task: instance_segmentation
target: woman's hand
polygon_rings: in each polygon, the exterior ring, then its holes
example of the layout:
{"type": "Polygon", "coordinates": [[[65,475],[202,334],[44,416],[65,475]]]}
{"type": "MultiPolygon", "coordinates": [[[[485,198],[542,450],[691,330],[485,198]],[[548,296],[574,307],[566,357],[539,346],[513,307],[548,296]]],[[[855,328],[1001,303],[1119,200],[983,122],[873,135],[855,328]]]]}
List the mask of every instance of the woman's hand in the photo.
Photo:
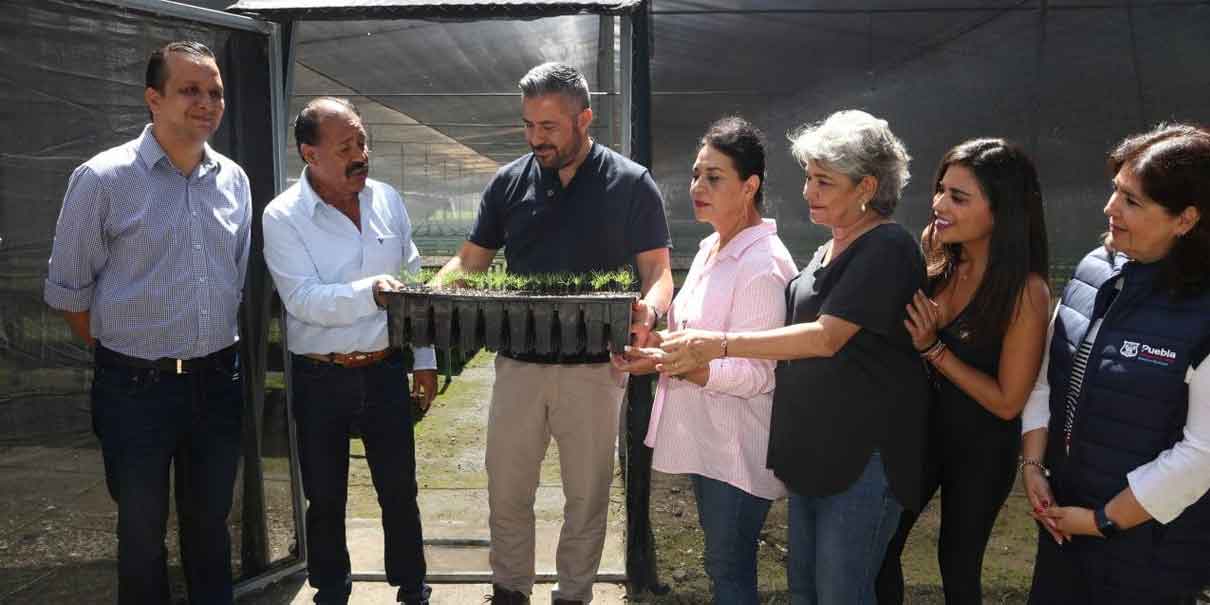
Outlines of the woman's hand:
{"type": "Polygon", "coordinates": [[[1043,510],[1042,517],[1053,522],[1057,530],[1069,540],[1071,535],[1081,535],[1103,537],[1096,526],[1094,513],[1091,509],[1080,507],[1056,507],[1043,510]]]}
{"type": "Polygon", "coordinates": [[[628,346],[622,355],[611,355],[611,364],[620,371],[636,375],[648,374],[657,372],[656,365],[663,357],[664,353],[658,346],[646,348],[628,346]]]}
{"type": "Polygon", "coordinates": [[[919,289],[915,294],[911,303],[906,306],[908,318],[903,322],[913,341],[913,346],[919,351],[923,351],[936,342],[940,311],[940,307],[936,302],[924,295],[919,289]]]}
{"type": "Polygon", "coordinates": [[[662,373],[673,375],[683,375],[695,369],[707,366],[711,360],[721,357],[723,353],[724,333],[695,329],[687,329],[666,333],[660,347],[663,352],[662,358],[655,368],[662,373]]]}
{"type": "Polygon", "coordinates": [[[1033,465],[1024,465],[1022,469],[1022,481],[1031,507],[1030,516],[1041,524],[1059,544],[1070,539],[1070,534],[1063,535],[1054,519],[1044,516],[1044,512],[1054,506],[1054,497],[1047,479],[1039,468],[1033,465]]]}

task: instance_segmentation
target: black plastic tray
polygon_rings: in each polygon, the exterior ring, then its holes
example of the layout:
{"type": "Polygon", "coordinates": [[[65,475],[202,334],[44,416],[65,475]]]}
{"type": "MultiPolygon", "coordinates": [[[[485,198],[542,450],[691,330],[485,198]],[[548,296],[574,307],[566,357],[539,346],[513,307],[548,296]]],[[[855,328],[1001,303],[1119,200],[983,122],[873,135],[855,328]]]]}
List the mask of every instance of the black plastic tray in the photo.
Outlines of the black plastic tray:
{"type": "Polygon", "coordinates": [[[433,346],[447,350],[456,347],[463,351],[472,351],[481,347],[516,354],[564,355],[591,354],[621,350],[628,342],[634,294],[620,293],[569,295],[482,294],[437,292],[420,289],[386,293],[391,347],[433,346]]]}

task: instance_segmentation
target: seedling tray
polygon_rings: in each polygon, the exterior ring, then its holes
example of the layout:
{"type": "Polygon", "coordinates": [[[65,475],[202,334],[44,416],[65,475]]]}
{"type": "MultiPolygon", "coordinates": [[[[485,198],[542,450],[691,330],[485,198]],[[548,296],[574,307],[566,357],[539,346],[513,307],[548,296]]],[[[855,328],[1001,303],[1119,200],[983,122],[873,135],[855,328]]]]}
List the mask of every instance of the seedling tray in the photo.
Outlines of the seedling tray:
{"type": "Polygon", "coordinates": [[[465,352],[481,348],[518,354],[561,355],[597,354],[612,351],[620,351],[628,344],[632,305],[636,296],[632,293],[601,293],[566,295],[529,294],[516,292],[494,293],[465,290],[440,291],[416,287],[386,294],[390,337],[392,347],[415,346],[433,346],[448,350],[455,347],[465,352]]]}

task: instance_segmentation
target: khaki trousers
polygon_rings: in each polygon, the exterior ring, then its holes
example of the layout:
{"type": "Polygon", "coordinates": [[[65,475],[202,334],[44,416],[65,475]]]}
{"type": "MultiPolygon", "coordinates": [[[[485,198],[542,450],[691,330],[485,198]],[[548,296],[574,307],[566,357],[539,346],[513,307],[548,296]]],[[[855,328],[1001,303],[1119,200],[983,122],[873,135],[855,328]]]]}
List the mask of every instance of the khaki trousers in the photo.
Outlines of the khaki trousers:
{"type": "Polygon", "coordinates": [[[541,464],[552,435],[558,447],[563,492],[565,497],[564,520],[556,551],[557,584],[552,598],[590,602],[604,543],[620,410],[626,378],[608,364],[553,365],[528,363],[497,356],[495,363],[496,375],[489,414],[486,453],[489,498],[490,560],[494,584],[529,594],[532,590],[535,573],[535,498],[541,464]]]}

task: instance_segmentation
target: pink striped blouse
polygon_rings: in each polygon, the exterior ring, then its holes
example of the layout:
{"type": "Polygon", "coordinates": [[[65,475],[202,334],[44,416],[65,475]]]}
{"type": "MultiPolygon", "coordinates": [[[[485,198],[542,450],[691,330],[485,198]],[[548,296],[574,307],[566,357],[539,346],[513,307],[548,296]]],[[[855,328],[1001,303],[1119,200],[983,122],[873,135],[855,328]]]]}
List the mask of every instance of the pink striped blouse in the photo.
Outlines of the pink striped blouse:
{"type": "MultiPolygon", "coordinates": [[[[706,386],[660,376],[645,444],[654,448],[653,468],[662,472],[698,474],[722,481],[762,498],[773,500],[786,494],[785,488],[766,467],[775,362],[737,358],[723,358],[712,361],[706,386]]],[[[717,232],[704,239],[682,287],[673,302],[668,319],[671,328],[695,328],[732,332],[759,331],[785,325],[785,285],[797,272],[792,257],[776,233],[776,222],[766,218],[761,224],[743,230],[710,260],[706,260],[718,239],[717,232]]]]}

